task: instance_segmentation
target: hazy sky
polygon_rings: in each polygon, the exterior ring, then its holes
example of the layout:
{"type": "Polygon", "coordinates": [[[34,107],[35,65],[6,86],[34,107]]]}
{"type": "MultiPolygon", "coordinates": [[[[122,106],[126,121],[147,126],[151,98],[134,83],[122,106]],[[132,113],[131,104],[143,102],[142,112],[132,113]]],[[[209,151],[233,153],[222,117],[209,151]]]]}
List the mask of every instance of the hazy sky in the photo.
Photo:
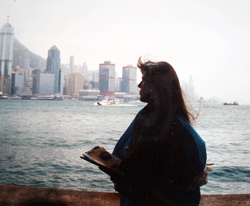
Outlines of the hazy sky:
{"type": "Polygon", "coordinates": [[[121,77],[122,67],[128,64],[136,65],[139,56],[157,61],[161,60],[169,62],[175,69],[181,81],[188,82],[192,75],[196,92],[205,98],[216,96],[224,101],[237,101],[241,104],[250,104],[250,0],[139,0],[0,0],[0,28],[6,23],[9,15],[9,22],[14,28],[14,36],[30,50],[46,59],[48,51],[55,44],[61,52],[61,63],[68,63],[71,55],[75,56],[75,64],[87,63],[89,70],[97,70],[100,63],[108,60],[116,64],[116,70],[121,77]]]}

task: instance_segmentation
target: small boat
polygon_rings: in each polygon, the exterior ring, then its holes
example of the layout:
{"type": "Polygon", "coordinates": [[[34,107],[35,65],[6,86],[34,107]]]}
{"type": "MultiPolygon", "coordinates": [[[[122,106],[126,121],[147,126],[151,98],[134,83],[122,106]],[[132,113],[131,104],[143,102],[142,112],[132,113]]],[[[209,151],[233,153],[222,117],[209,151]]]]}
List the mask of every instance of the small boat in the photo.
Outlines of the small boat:
{"type": "Polygon", "coordinates": [[[228,103],[226,102],[222,104],[224,105],[237,105],[238,107],[239,103],[235,101],[233,102],[235,103],[228,103]]]}
{"type": "Polygon", "coordinates": [[[9,99],[15,100],[19,100],[23,99],[19,96],[14,96],[9,99]]]}
{"type": "Polygon", "coordinates": [[[7,100],[8,98],[8,96],[2,96],[1,94],[0,99],[2,99],[7,100]]]}
{"type": "Polygon", "coordinates": [[[101,101],[96,103],[98,104],[96,105],[109,106],[115,105],[120,103],[120,100],[116,98],[117,99],[104,99],[101,101]]]}

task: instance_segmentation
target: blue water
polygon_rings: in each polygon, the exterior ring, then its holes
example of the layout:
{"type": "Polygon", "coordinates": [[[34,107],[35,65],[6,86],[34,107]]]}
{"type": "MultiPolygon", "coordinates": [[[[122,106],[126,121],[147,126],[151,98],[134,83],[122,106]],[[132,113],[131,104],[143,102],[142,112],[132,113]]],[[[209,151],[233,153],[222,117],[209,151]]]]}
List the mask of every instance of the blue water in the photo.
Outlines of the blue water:
{"type": "MultiPolygon", "coordinates": [[[[103,173],[95,166],[86,162],[79,158],[81,154],[97,145],[105,147],[108,151],[112,151],[118,139],[123,133],[143,105],[135,105],[131,104],[107,107],[94,105],[95,102],[61,101],[0,100],[0,184],[6,184],[69,189],[75,190],[92,191],[114,192],[112,183],[107,176],[103,173]]],[[[250,118],[250,106],[197,105],[192,106],[199,112],[199,117],[194,125],[197,131],[205,141],[207,146],[208,159],[214,163],[213,171],[208,174],[208,184],[202,187],[202,194],[235,194],[250,193],[250,118]]]]}

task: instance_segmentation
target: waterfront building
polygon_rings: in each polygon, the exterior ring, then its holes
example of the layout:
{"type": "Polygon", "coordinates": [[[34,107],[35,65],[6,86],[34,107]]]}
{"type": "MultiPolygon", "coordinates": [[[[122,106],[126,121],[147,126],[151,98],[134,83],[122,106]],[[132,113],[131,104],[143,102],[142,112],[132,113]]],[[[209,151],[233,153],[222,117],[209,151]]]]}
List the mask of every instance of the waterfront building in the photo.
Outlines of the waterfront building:
{"type": "Polygon", "coordinates": [[[32,79],[31,77],[27,78],[25,77],[26,73],[24,69],[20,69],[15,72],[15,75],[13,74],[14,72],[12,72],[12,78],[15,80],[14,83],[12,79],[11,84],[11,94],[13,95],[15,94],[19,96],[31,96],[32,94],[32,79]]]}
{"type": "Polygon", "coordinates": [[[104,61],[104,63],[100,64],[99,65],[99,85],[100,95],[107,96],[114,96],[115,86],[115,64],[113,64],[109,61],[104,61]]]}
{"type": "Polygon", "coordinates": [[[14,34],[14,28],[7,22],[0,31],[0,93],[5,94],[10,94],[10,77],[12,69],[13,59],[13,54],[14,34]]]}
{"type": "Polygon", "coordinates": [[[94,100],[99,100],[99,95],[100,91],[99,90],[89,89],[82,89],[84,90],[80,90],[79,93],[79,100],[83,100],[87,101],[85,100],[91,100],[89,101],[94,100]]]}
{"type": "Polygon", "coordinates": [[[37,95],[39,94],[40,80],[40,75],[41,71],[38,69],[36,69],[32,71],[32,75],[33,79],[32,84],[32,95],[37,95]]]}
{"type": "Polygon", "coordinates": [[[15,75],[16,75],[15,71],[12,71],[11,74],[11,95],[15,95],[16,94],[15,85],[15,75]]]}
{"type": "Polygon", "coordinates": [[[132,66],[133,65],[128,65],[123,67],[122,77],[121,88],[121,92],[124,92],[133,95],[137,94],[138,89],[137,88],[137,81],[136,83],[137,77],[137,68],[132,66]]]}
{"type": "Polygon", "coordinates": [[[65,82],[65,77],[64,72],[61,68],[60,70],[59,77],[59,82],[60,90],[59,94],[62,95],[63,95],[63,93],[65,82]]]}
{"type": "Polygon", "coordinates": [[[54,86],[55,74],[53,73],[40,73],[39,88],[39,94],[44,95],[51,95],[55,94],[54,91],[54,86]]]}
{"type": "Polygon", "coordinates": [[[72,73],[68,76],[67,91],[67,95],[76,96],[80,93],[78,92],[83,89],[84,80],[82,75],[78,73],[72,73]]]}
{"type": "Polygon", "coordinates": [[[46,71],[48,73],[54,74],[54,94],[62,93],[61,89],[61,85],[60,85],[62,81],[61,82],[61,77],[60,60],[60,50],[54,45],[48,52],[47,64],[46,71]]]}
{"type": "Polygon", "coordinates": [[[23,90],[24,90],[25,80],[25,73],[24,69],[19,69],[19,70],[15,72],[15,94],[20,95],[21,95],[23,90]]]}

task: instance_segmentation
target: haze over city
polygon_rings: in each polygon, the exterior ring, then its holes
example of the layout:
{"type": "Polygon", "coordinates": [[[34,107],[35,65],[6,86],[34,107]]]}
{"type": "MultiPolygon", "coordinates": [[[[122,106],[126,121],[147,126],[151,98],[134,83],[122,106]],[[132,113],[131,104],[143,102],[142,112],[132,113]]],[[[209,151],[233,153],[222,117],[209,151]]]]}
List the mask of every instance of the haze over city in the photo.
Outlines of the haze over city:
{"type": "Polygon", "coordinates": [[[99,64],[105,61],[110,61],[116,65],[116,70],[121,77],[122,67],[131,64],[135,67],[139,56],[148,59],[158,61],[167,61],[174,67],[181,81],[188,82],[191,75],[193,77],[195,90],[198,94],[206,99],[216,96],[221,100],[229,102],[237,101],[241,104],[250,104],[249,92],[250,88],[250,61],[249,57],[250,49],[250,18],[249,14],[250,2],[242,0],[222,0],[218,1],[212,0],[199,1],[195,0],[156,1],[94,0],[90,1],[80,0],[69,1],[65,0],[12,0],[0,0],[0,28],[6,23],[9,15],[9,22],[14,28],[14,36],[31,51],[46,59],[48,55],[48,50],[55,44],[61,52],[61,64],[67,64],[72,54],[75,58],[75,64],[82,65],[85,61],[89,70],[98,70],[99,64]]]}

